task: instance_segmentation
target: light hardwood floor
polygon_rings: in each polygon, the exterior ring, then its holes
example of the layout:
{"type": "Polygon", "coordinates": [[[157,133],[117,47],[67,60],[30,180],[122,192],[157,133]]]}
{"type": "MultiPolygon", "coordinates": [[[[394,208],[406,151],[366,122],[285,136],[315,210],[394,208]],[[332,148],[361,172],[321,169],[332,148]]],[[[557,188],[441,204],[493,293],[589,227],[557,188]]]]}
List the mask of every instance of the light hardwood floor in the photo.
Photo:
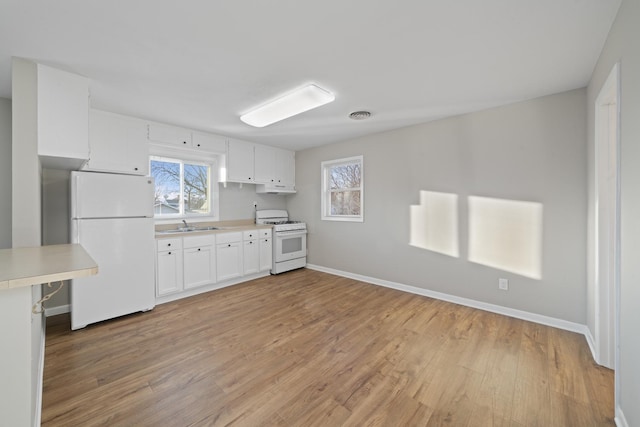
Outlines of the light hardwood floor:
{"type": "Polygon", "coordinates": [[[613,372],[595,365],[582,335],[470,308],[304,269],[261,279],[162,305],[150,312],[128,316],[72,332],[67,321],[47,328],[42,425],[47,426],[207,426],[211,425],[360,426],[450,425],[455,426],[613,426],[613,372]]]}

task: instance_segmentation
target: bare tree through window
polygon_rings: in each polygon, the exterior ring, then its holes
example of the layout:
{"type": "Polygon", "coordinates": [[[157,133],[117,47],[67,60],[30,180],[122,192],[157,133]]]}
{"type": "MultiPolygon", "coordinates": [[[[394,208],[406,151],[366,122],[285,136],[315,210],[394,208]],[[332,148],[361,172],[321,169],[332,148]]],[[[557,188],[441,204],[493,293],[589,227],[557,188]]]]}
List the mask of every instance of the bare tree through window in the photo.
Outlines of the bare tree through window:
{"type": "Polygon", "coordinates": [[[164,215],[171,214],[181,215],[186,214],[210,214],[210,208],[209,197],[210,165],[188,163],[177,159],[157,158],[151,158],[151,175],[155,180],[155,213],[164,215]]]}
{"type": "Polygon", "coordinates": [[[350,164],[330,167],[329,174],[331,197],[331,215],[360,215],[360,191],[361,169],[360,163],[354,163],[350,164]]]}
{"type": "Polygon", "coordinates": [[[362,155],[358,157],[322,162],[323,180],[323,219],[329,219],[353,221],[362,221],[363,207],[362,203],[363,197],[363,162],[362,155]]]}

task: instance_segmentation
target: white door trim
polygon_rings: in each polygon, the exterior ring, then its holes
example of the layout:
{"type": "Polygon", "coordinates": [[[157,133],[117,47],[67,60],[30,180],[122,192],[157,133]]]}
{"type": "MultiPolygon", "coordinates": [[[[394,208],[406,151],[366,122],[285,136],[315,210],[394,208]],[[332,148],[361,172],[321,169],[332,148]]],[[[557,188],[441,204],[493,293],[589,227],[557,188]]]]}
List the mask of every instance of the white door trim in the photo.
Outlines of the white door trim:
{"type": "Polygon", "coordinates": [[[619,295],[620,253],[620,81],[619,64],[615,64],[607,79],[601,89],[595,103],[595,192],[596,196],[595,217],[595,342],[596,361],[601,365],[614,369],[618,365],[619,295]],[[615,174],[615,190],[606,187],[607,177],[610,173],[615,174]],[[611,215],[607,214],[605,218],[601,218],[601,207],[604,203],[605,209],[613,209],[611,215]]]}

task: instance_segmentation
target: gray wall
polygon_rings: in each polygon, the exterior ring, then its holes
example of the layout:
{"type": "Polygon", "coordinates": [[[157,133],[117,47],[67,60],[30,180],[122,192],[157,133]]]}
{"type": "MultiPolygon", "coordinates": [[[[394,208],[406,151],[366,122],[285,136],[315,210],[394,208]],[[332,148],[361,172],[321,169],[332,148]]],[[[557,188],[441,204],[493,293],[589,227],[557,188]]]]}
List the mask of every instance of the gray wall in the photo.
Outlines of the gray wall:
{"type": "Polygon", "coordinates": [[[253,202],[257,202],[257,209],[286,209],[286,198],[289,196],[268,194],[257,194],[255,191],[255,185],[245,184],[240,189],[240,185],[235,183],[228,183],[226,188],[219,184],[220,197],[219,201],[220,215],[220,220],[254,219],[255,217],[253,202]]]}
{"type": "MultiPolygon", "coordinates": [[[[603,84],[615,63],[619,61],[621,68],[621,132],[620,136],[621,160],[621,281],[620,285],[621,303],[619,309],[620,333],[619,348],[620,358],[616,374],[619,390],[619,411],[623,412],[629,426],[640,425],[640,374],[638,363],[640,359],[640,267],[638,261],[640,257],[640,189],[640,93],[640,50],[637,42],[640,38],[640,3],[636,0],[623,0],[616,19],[611,29],[606,43],[594,71],[588,89],[589,118],[588,123],[590,193],[593,197],[595,129],[594,110],[595,101],[603,84]]],[[[591,304],[588,309],[592,312],[596,309],[591,304]]]]}
{"type": "Polygon", "coordinates": [[[12,169],[11,165],[12,161],[11,132],[11,101],[4,98],[0,98],[0,201],[0,249],[11,248],[11,207],[12,169]]]}
{"type": "Polygon", "coordinates": [[[296,152],[296,185],[300,192],[288,199],[287,205],[292,217],[307,221],[309,229],[308,241],[309,263],[467,298],[584,324],[585,320],[586,186],[586,91],[581,89],[516,104],[397,130],[332,145],[296,152]],[[468,195],[542,203],[543,209],[541,280],[537,280],[468,261],[468,195]],[[364,223],[320,221],[320,161],[364,154],[365,195],[364,223]],[[459,257],[448,256],[409,245],[410,231],[410,206],[418,204],[420,190],[450,193],[458,196],[459,257]],[[498,277],[509,278],[510,291],[498,291],[498,277]]]}

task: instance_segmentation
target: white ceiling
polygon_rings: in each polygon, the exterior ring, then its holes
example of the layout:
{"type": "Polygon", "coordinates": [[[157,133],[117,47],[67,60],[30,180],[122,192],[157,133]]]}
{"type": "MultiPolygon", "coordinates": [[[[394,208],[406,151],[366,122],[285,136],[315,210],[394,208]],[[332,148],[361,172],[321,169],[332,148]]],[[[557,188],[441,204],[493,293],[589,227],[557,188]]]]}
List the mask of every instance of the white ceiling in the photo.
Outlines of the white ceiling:
{"type": "Polygon", "coordinates": [[[11,56],[23,57],[90,77],[91,103],[93,107],[292,149],[300,149],[586,86],[621,0],[320,0],[217,0],[139,0],[121,1],[87,0],[0,0],[0,97],[11,98],[11,56]],[[238,116],[272,98],[312,81],[337,95],[333,103],[261,129],[249,127],[238,116]],[[363,109],[373,112],[367,122],[347,119],[349,112],[363,109]]]}

